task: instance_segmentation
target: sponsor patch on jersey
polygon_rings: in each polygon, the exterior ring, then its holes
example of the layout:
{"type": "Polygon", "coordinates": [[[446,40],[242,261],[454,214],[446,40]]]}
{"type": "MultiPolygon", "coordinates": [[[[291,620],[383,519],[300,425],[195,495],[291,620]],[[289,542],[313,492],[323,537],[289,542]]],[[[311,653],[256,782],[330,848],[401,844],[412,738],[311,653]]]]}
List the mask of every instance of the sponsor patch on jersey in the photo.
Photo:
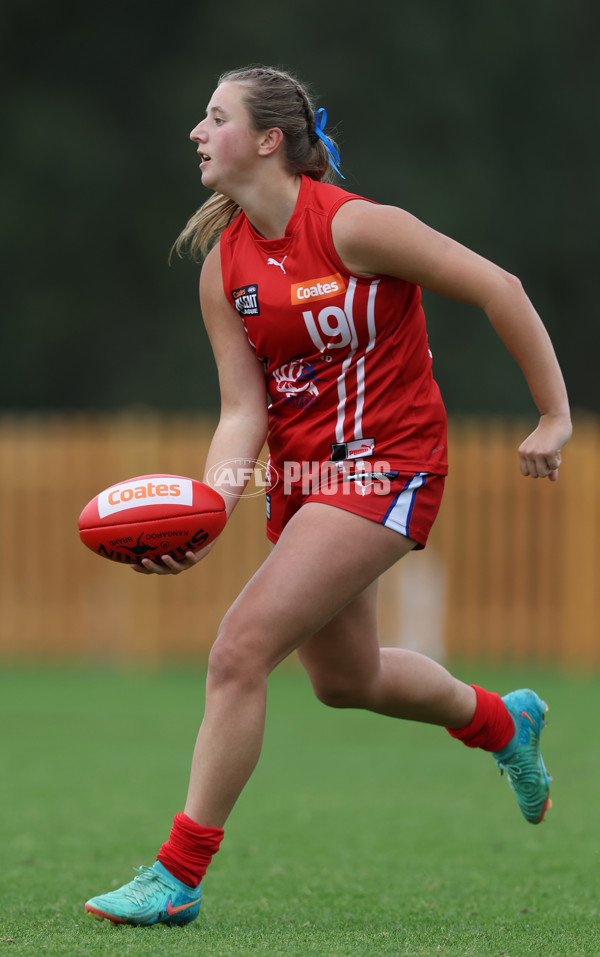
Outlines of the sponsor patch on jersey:
{"type": "Polygon", "coordinates": [[[375,447],[375,438],[354,440],[349,442],[332,444],[331,447],[332,452],[330,460],[334,462],[352,459],[357,459],[373,455],[375,447]]]}
{"type": "Polygon", "coordinates": [[[346,284],[342,276],[338,273],[327,276],[308,280],[291,285],[291,301],[292,305],[303,305],[308,302],[326,299],[345,293],[346,289],[346,284]]]}
{"type": "Polygon", "coordinates": [[[236,309],[241,316],[255,316],[260,315],[260,310],[258,300],[258,284],[251,284],[231,291],[232,298],[236,309]]]}

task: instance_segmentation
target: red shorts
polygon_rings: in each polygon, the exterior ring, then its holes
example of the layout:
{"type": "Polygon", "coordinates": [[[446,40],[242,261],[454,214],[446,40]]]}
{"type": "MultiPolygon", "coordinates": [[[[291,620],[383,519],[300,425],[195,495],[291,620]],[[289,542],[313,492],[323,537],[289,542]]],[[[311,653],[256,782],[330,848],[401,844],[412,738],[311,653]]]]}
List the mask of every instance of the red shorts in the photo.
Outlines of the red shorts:
{"type": "Polygon", "coordinates": [[[373,470],[357,471],[350,474],[337,475],[331,462],[323,466],[313,463],[313,468],[289,481],[280,475],[267,494],[267,537],[272,542],[276,542],[288,521],[306,502],[321,502],[355,513],[385,526],[417,542],[416,549],[424,548],[431,528],[439,510],[446,476],[422,472],[408,473],[393,471],[377,471],[377,462],[373,466],[373,470]],[[319,471],[323,467],[327,469],[326,477],[319,471]]]}

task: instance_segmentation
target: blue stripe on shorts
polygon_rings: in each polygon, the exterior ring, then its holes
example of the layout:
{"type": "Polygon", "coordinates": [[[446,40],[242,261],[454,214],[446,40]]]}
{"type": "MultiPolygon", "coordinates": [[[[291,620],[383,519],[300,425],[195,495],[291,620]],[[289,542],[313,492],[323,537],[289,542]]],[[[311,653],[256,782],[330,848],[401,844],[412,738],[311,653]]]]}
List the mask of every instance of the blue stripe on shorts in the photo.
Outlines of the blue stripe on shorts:
{"type": "Polygon", "coordinates": [[[423,487],[428,477],[428,473],[417,473],[408,481],[392,502],[381,522],[384,526],[392,529],[410,538],[409,530],[412,513],[418,489],[423,487]]]}

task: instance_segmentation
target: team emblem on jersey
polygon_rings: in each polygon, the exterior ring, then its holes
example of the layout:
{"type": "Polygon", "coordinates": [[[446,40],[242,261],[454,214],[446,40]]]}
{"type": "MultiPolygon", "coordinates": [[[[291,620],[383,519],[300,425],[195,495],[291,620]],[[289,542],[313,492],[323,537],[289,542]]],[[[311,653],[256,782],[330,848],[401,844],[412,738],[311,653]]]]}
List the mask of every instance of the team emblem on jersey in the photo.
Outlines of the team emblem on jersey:
{"type": "Polygon", "coordinates": [[[322,380],[317,377],[315,366],[301,359],[297,359],[284,364],[274,371],[272,375],[279,396],[273,401],[282,401],[297,408],[304,408],[318,401],[319,391],[317,383],[322,380]]]}
{"type": "Polygon", "coordinates": [[[260,309],[258,301],[258,284],[251,284],[231,291],[232,298],[236,309],[241,316],[255,316],[260,315],[260,309]]]}

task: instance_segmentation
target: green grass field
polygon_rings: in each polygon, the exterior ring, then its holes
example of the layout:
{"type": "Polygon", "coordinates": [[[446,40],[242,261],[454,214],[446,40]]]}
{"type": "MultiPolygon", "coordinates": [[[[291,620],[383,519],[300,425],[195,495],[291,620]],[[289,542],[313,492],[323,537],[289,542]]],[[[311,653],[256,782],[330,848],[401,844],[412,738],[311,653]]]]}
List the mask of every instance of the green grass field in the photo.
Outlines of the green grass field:
{"type": "Polygon", "coordinates": [[[597,735],[597,680],[515,670],[501,673],[474,667],[455,669],[460,676],[502,692],[530,684],[550,702],[549,723],[543,737],[545,759],[553,778],[554,807],[541,826],[529,826],[521,817],[506,780],[499,777],[492,758],[453,742],[443,730],[398,722],[363,713],[329,711],[314,700],[302,672],[288,666],[271,678],[267,734],[261,763],[230,820],[222,848],[206,878],[200,919],[185,928],[113,926],[84,915],[83,901],[133,878],[132,865],[151,864],[185,795],[190,754],[203,707],[203,675],[200,670],[173,674],[9,669],[0,675],[0,714],[3,743],[0,752],[1,820],[0,957],[18,955],[261,955],[343,957],[386,955],[521,956],[600,955],[598,811],[600,800],[597,735]]]}

